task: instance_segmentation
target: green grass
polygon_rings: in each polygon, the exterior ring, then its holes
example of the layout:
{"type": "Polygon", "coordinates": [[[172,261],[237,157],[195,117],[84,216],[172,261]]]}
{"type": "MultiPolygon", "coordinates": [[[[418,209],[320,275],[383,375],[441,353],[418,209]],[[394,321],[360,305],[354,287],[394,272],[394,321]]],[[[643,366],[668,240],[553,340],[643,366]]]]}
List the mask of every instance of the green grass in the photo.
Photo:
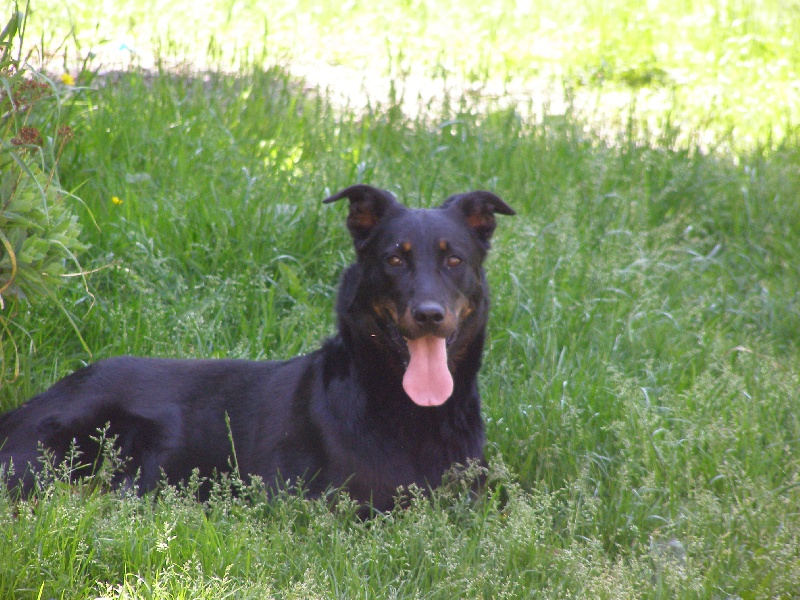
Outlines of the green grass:
{"type": "MultiPolygon", "coordinates": [[[[278,60],[268,68],[257,62],[180,77],[170,70],[124,72],[99,80],[61,115],[77,132],[61,161],[61,185],[77,191],[98,224],[78,205],[91,250],[80,258],[91,274],[88,293],[77,281],[58,296],[79,323],[90,357],[56,305],[43,300],[15,318],[22,330],[21,376],[0,390],[0,408],[9,409],[90,360],[124,353],[185,357],[285,358],[315,348],[334,328],[335,280],[353,257],[341,207],[320,204],[327,193],[360,180],[389,188],[412,206],[431,206],[451,193],[480,187],[494,190],[520,213],[500,222],[487,268],[494,298],[488,347],[481,380],[494,485],[479,502],[471,502],[457,480],[433,496],[367,524],[356,521],[347,501],[311,502],[288,495],[269,502],[258,489],[233,499],[222,488],[207,506],[193,501],[191,489],[144,500],[81,486],[54,486],[30,503],[14,503],[0,492],[0,596],[20,598],[355,598],[553,597],[652,598],[795,597],[800,586],[800,409],[800,202],[800,153],[787,102],[770,104],[762,121],[735,117],[746,132],[729,136],[716,152],[701,152],[687,140],[716,137],[737,105],[706,114],[708,129],[691,128],[697,113],[673,105],[658,132],[639,119],[623,120],[612,136],[586,126],[588,115],[570,110],[529,118],[526,106],[499,108],[469,94],[455,93],[414,118],[386,99],[363,110],[335,108],[288,75],[278,60]],[[774,126],[788,133],[782,137],[757,137],[774,126]]],[[[575,25],[574,45],[552,64],[579,80],[601,53],[591,39],[605,39],[618,75],[639,58],[639,44],[678,43],[666,9],[645,12],[637,22],[652,24],[652,39],[612,27],[628,4],[601,15],[591,4],[567,3],[547,18],[575,25]]],[[[421,13],[418,21],[393,17],[408,63],[435,68],[441,19],[454,14],[455,4],[436,17],[421,4],[381,4],[340,13],[283,13],[271,29],[280,44],[280,23],[312,23],[323,34],[296,42],[320,50],[346,24],[357,30],[373,19],[421,13]]],[[[688,22],[682,35],[715,57],[739,27],[764,39],[766,63],[797,60],[797,49],[780,41],[797,29],[796,4],[762,2],[755,9],[732,4],[705,28],[688,22]]],[[[467,8],[462,18],[488,37],[464,58],[452,69],[454,78],[484,69],[490,78],[525,71],[523,50],[487,51],[494,39],[513,49],[523,45],[525,19],[505,20],[467,8]]],[[[681,93],[691,97],[716,67],[699,59],[681,93]]],[[[145,8],[108,17],[122,31],[131,22],[149,36],[145,8]]],[[[73,11],[82,40],[91,38],[91,5],[73,11]]],[[[354,36],[341,39],[342,61],[364,59],[354,36]]],[[[230,29],[243,23],[238,11],[273,10],[267,2],[262,8],[231,5],[230,29]]],[[[383,32],[375,41],[376,54],[395,47],[383,32]]],[[[238,40],[258,54],[258,42],[243,33],[238,40]]],[[[162,48],[165,64],[184,51],[162,48]]],[[[766,80],[791,85],[787,75],[766,80]]],[[[686,14],[704,9],[686,2],[686,14]]]]}
{"type": "Polygon", "coordinates": [[[599,125],[628,114],[630,106],[651,129],[663,130],[668,112],[684,134],[701,134],[703,144],[729,146],[728,134],[749,147],[784,137],[800,119],[800,4],[795,0],[684,0],[680,2],[621,0],[565,0],[555,3],[542,0],[438,1],[434,3],[415,0],[332,1],[328,0],[249,0],[196,3],[130,2],[112,6],[93,0],[78,3],[64,0],[34,4],[32,26],[51,47],[65,48],[55,62],[75,70],[92,52],[116,64],[191,63],[233,69],[249,59],[285,60],[350,93],[371,92],[382,89],[375,79],[386,75],[411,96],[440,87],[477,88],[504,101],[510,98],[524,105],[531,96],[558,105],[571,98],[599,125]]]}

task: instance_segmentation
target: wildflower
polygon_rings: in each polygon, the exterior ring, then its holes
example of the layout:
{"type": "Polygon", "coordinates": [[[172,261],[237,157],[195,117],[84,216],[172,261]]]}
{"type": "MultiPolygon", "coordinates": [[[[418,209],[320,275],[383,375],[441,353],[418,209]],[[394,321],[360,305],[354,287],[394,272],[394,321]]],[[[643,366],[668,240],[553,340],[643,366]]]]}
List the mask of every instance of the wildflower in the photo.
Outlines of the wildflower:
{"type": "Polygon", "coordinates": [[[118,206],[119,205],[123,204],[124,201],[120,198],[116,196],[111,197],[111,201],[113,204],[118,206]]]}
{"type": "Polygon", "coordinates": [[[64,73],[65,74],[62,74],[60,80],[61,78],[62,83],[68,86],[74,86],[76,82],[75,81],[74,77],[68,73],[64,73]]]}

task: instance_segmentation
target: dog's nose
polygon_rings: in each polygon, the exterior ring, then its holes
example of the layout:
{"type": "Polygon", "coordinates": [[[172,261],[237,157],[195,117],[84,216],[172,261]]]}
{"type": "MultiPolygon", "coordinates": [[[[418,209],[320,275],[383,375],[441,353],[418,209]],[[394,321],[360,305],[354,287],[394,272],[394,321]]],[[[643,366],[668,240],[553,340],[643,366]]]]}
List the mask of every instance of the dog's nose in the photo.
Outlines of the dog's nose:
{"type": "Polygon", "coordinates": [[[412,310],[412,315],[415,321],[420,325],[438,325],[445,319],[445,309],[438,303],[431,301],[422,302],[412,310]]]}

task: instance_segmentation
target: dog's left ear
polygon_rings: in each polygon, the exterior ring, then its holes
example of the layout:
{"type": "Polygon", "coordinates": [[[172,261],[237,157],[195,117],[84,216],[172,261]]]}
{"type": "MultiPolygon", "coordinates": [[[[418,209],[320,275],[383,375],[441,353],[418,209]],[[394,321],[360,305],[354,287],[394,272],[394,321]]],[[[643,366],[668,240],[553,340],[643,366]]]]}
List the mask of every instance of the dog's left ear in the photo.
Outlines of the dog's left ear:
{"type": "Polygon", "coordinates": [[[390,192],[363,184],[359,184],[344,189],[325,199],[323,203],[330,203],[345,198],[350,199],[350,208],[347,220],[347,226],[357,250],[361,249],[378,223],[388,211],[392,208],[401,206],[390,192]]]}
{"type": "Polygon", "coordinates": [[[490,192],[479,190],[451,196],[440,206],[444,209],[458,211],[463,217],[469,227],[473,229],[483,244],[488,248],[490,240],[496,226],[494,214],[515,215],[515,211],[496,195],[490,192]]]}

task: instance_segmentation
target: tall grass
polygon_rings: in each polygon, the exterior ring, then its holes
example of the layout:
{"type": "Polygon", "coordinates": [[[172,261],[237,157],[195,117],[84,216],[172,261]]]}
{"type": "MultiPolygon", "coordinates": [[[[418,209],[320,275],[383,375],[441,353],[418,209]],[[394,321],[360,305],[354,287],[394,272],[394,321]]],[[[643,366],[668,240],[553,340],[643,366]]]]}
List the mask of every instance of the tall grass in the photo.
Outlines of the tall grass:
{"type": "MultiPolygon", "coordinates": [[[[461,479],[403,509],[361,524],[347,499],[332,497],[314,503],[289,494],[269,501],[260,489],[247,489],[234,498],[223,485],[206,505],[195,502],[191,485],[144,500],[84,484],[50,486],[31,502],[14,502],[0,491],[0,595],[23,598],[418,597],[789,598],[800,589],[798,346],[800,335],[800,159],[796,135],[710,154],[685,141],[702,133],[673,124],[659,134],[632,118],[611,141],[572,110],[530,118],[524,108],[494,108],[469,94],[455,93],[411,118],[390,100],[361,109],[335,108],[279,68],[250,63],[235,71],[130,70],[102,77],[67,116],[77,138],[61,159],[61,185],[78,191],[98,225],[84,227],[90,290],[67,286],[58,298],[81,323],[81,334],[96,358],[120,354],[283,358],[315,348],[332,330],[336,277],[353,257],[341,209],[320,205],[328,193],[358,180],[389,188],[412,206],[433,206],[450,193],[476,188],[493,189],[520,213],[500,222],[487,268],[493,294],[490,338],[481,378],[493,485],[475,502],[461,479]]],[[[8,410],[89,360],[65,315],[46,305],[19,317],[29,336],[17,381],[0,389],[0,407],[8,410]]]]}

